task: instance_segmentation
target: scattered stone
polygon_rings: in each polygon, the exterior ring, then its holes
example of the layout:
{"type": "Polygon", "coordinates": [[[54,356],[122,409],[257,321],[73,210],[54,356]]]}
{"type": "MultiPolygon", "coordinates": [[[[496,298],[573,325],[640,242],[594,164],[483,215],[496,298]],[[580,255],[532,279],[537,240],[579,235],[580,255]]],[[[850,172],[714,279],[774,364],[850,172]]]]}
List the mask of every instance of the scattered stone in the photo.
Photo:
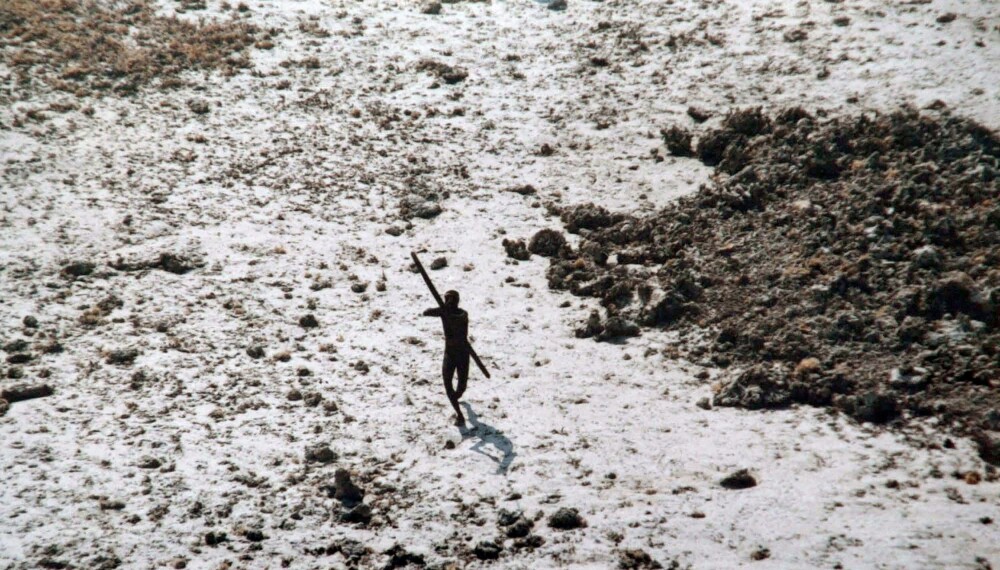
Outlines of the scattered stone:
{"type": "Polygon", "coordinates": [[[516,549],[524,549],[533,550],[544,545],[545,539],[538,535],[530,535],[524,538],[514,540],[512,546],[516,549]]]}
{"type": "Polygon", "coordinates": [[[341,518],[342,521],[355,524],[366,525],[370,524],[372,517],[372,510],[367,504],[360,504],[342,513],[341,518]]]}
{"type": "Polygon", "coordinates": [[[29,343],[24,339],[17,339],[6,343],[3,346],[3,350],[8,353],[23,352],[29,348],[29,343]]]}
{"type": "Polygon", "coordinates": [[[567,9],[568,5],[567,0],[549,0],[547,7],[549,10],[556,11],[563,11],[567,9]]]}
{"type": "Polygon", "coordinates": [[[794,43],[803,41],[807,39],[808,35],[805,29],[797,28],[786,31],[783,35],[784,42],[794,43]]]}
{"type": "Polygon", "coordinates": [[[149,456],[145,456],[139,460],[137,466],[142,469],[156,469],[161,468],[162,464],[161,460],[155,457],[149,456]]]}
{"type": "Polygon", "coordinates": [[[38,328],[39,324],[38,320],[33,316],[28,315],[23,318],[22,323],[26,328],[38,328]]]}
{"type": "Polygon", "coordinates": [[[515,186],[508,189],[507,191],[519,194],[523,196],[534,195],[537,193],[536,188],[530,184],[524,184],[515,186]]]}
{"type": "Polygon", "coordinates": [[[946,13],[939,15],[936,19],[937,22],[943,24],[953,22],[958,16],[954,13],[950,12],[946,12],[946,13]]]}
{"type": "Polygon", "coordinates": [[[186,254],[169,252],[161,253],[157,261],[153,266],[173,274],[182,275],[200,267],[204,266],[204,262],[200,259],[186,254]]]}
{"type": "Polygon", "coordinates": [[[468,77],[468,73],[464,68],[451,66],[431,59],[423,59],[417,63],[416,67],[417,71],[422,71],[431,73],[447,84],[455,84],[464,80],[468,77]]]}
{"type": "Polygon", "coordinates": [[[16,353],[9,355],[6,359],[6,361],[11,364],[22,364],[27,363],[33,360],[33,355],[29,353],[16,353]]]}
{"type": "MultiPolygon", "coordinates": [[[[320,463],[325,464],[333,462],[337,459],[337,455],[325,444],[313,444],[305,448],[305,461],[308,463],[320,463]]],[[[338,470],[339,474],[342,470],[338,470]]]]}
{"type": "Polygon", "coordinates": [[[720,480],[720,484],[723,488],[731,490],[740,490],[750,488],[757,485],[756,479],[751,475],[747,469],[741,469],[727,476],[720,480]]]}
{"type": "Polygon", "coordinates": [[[502,551],[502,547],[494,542],[484,540],[477,543],[473,550],[473,554],[480,560],[494,560],[498,559],[502,551]]]}
{"type": "Polygon", "coordinates": [[[251,542],[261,542],[267,539],[267,537],[261,530],[257,529],[247,529],[243,531],[244,538],[251,542]]]}
{"type": "Polygon", "coordinates": [[[209,546],[216,546],[225,542],[228,541],[227,534],[224,532],[210,531],[205,534],[204,539],[205,544],[209,546]]]}
{"type": "Polygon", "coordinates": [[[672,126],[669,128],[661,130],[661,134],[668,151],[675,156],[685,157],[692,156],[693,152],[692,147],[692,137],[689,132],[677,126],[672,126]]]}
{"type": "Polygon", "coordinates": [[[424,567],[426,563],[424,556],[419,554],[414,553],[407,551],[402,545],[396,544],[383,553],[390,558],[384,568],[387,570],[394,568],[403,568],[412,565],[419,567],[424,567]]]}
{"type": "Polygon", "coordinates": [[[759,547],[751,553],[750,558],[755,561],[759,561],[764,560],[770,558],[771,553],[769,549],[765,547],[759,547]]]}
{"type": "Polygon", "coordinates": [[[367,291],[368,283],[366,282],[353,282],[350,288],[352,292],[360,294],[367,291]]]}
{"type": "Polygon", "coordinates": [[[404,232],[404,228],[398,225],[393,224],[386,227],[385,232],[386,233],[392,236],[397,237],[404,232]]]}
{"type": "Polygon", "coordinates": [[[73,261],[63,267],[62,272],[65,276],[74,277],[80,277],[90,275],[95,270],[96,266],[94,263],[85,261],[73,261]]]}
{"type": "Polygon", "coordinates": [[[558,530],[571,530],[586,527],[587,525],[586,521],[579,513],[577,509],[564,507],[560,508],[548,518],[548,526],[558,530]]]}
{"type": "Polygon", "coordinates": [[[303,328],[314,328],[319,327],[318,319],[312,314],[308,314],[300,317],[298,324],[303,328]]]}
{"type": "Polygon", "coordinates": [[[6,399],[0,398],[0,417],[4,416],[6,414],[10,407],[9,403],[6,399]]]}
{"type": "Polygon", "coordinates": [[[655,561],[648,553],[641,549],[625,549],[619,553],[619,562],[618,567],[623,570],[658,569],[662,568],[662,565],[655,561]]]}
{"type": "Polygon", "coordinates": [[[503,239],[502,244],[508,256],[516,260],[524,261],[530,259],[530,254],[523,240],[520,239],[514,240],[503,239]]]}
{"type": "Polygon", "coordinates": [[[899,409],[896,397],[892,394],[870,391],[860,395],[847,398],[844,404],[846,412],[859,421],[880,424],[886,423],[896,418],[899,414],[899,409]]]}
{"type": "Polygon", "coordinates": [[[710,112],[695,106],[689,106],[687,110],[688,116],[692,118],[695,122],[699,124],[704,122],[708,120],[712,115],[710,112]]]}
{"type": "Polygon", "coordinates": [[[712,408],[710,398],[706,396],[699,399],[696,405],[700,408],[704,410],[711,410],[712,408]]]}
{"type": "Polygon", "coordinates": [[[337,499],[345,506],[350,508],[361,503],[364,496],[363,490],[356,486],[352,481],[350,472],[345,469],[337,469],[334,476],[335,481],[332,488],[333,498],[337,499]]]}
{"type": "Polygon", "coordinates": [[[199,99],[190,99],[187,103],[188,108],[194,113],[200,115],[206,114],[210,112],[210,107],[209,103],[203,100],[199,99]]]}
{"type": "Polygon", "coordinates": [[[119,500],[101,499],[99,502],[99,506],[100,510],[104,511],[113,510],[118,511],[123,510],[126,506],[125,502],[119,500]]]}
{"type": "Polygon", "coordinates": [[[534,234],[529,242],[527,249],[530,253],[547,257],[554,257],[559,255],[562,249],[567,244],[565,236],[560,231],[549,229],[542,229],[534,234]]]}
{"type": "Polygon", "coordinates": [[[440,1],[435,0],[431,0],[423,3],[421,7],[421,13],[429,15],[436,15],[440,14],[442,9],[442,5],[440,1]]]}
{"type": "Polygon", "coordinates": [[[54,394],[54,390],[50,385],[46,384],[31,385],[27,384],[20,384],[6,387],[0,391],[0,399],[4,400],[9,403],[14,403],[27,400],[50,396],[54,394]]]}
{"type": "Polygon", "coordinates": [[[514,522],[506,527],[505,534],[508,538],[523,538],[528,536],[533,528],[534,522],[521,515],[514,521],[514,522]]]}
{"type": "Polygon", "coordinates": [[[266,356],[264,347],[260,345],[250,345],[246,350],[246,354],[250,357],[254,359],[260,359],[266,356]]]}
{"type": "Polygon", "coordinates": [[[980,457],[987,463],[994,466],[1000,466],[1000,436],[988,434],[990,433],[980,432],[973,437],[977,445],[977,449],[980,457]]]}
{"type": "Polygon", "coordinates": [[[300,390],[293,388],[288,391],[285,398],[289,401],[299,401],[303,399],[303,395],[300,390]]]}
{"type": "Polygon", "coordinates": [[[430,265],[430,270],[438,270],[447,267],[448,263],[446,257],[442,256],[434,259],[430,265]]]}
{"type": "Polygon", "coordinates": [[[108,364],[125,366],[131,365],[141,353],[136,349],[130,348],[128,349],[116,349],[109,352],[106,356],[106,361],[108,364]]]}

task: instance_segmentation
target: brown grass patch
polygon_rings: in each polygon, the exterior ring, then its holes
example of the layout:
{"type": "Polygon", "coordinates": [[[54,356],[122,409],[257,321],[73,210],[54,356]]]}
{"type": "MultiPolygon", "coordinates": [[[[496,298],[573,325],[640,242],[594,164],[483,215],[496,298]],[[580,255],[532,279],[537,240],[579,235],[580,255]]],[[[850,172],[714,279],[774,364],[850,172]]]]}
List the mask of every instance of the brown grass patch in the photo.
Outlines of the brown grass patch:
{"type": "Polygon", "coordinates": [[[165,86],[180,84],[175,76],[186,70],[217,69],[229,74],[250,66],[247,50],[264,37],[253,25],[233,20],[196,23],[156,14],[150,0],[123,2],[92,0],[3,0],[0,4],[0,58],[16,71],[18,91],[40,87],[39,83],[81,96],[111,93],[128,94],[157,79],[165,86]]]}

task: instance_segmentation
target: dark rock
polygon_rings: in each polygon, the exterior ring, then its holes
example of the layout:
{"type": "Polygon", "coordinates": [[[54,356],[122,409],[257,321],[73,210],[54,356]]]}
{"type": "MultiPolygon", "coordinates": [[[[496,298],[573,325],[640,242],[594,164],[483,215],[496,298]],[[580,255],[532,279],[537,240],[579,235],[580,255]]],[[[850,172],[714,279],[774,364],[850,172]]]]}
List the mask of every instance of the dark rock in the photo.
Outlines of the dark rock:
{"type": "Polygon", "coordinates": [[[352,481],[350,472],[345,469],[337,469],[334,476],[335,480],[332,490],[333,492],[332,496],[348,508],[356,506],[362,502],[364,495],[363,490],[356,486],[352,481]]]}
{"type": "Polygon", "coordinates": [[[0,399],[6,400],[9,403],[13,403],[38,398],[50,396],[54,394],[54,390],[50,385],[44,384],[33,385],[25,384],[9,386],[0,391],[0,399]]]}
{"type": "Polygon", "coordinates": [[[265,357],[265,350],[263,346],[259,345],[250,345],[246,350],[246,354],[250,357],[254,359],[259,359],[265,357]]]}
{"type": "Polygon", "coordinates": [[[23,318],[22,323],[26,328],[38,328],[39,324],[38,320],[33,316],[28,315],[23,318]]]}
{"type": "Polygon", "coordinates": [[[315,328],[319,326],[318,321],[315,316],[311,314],[308,314],[301,317],[300,318],[298,323],[300,327],[307,328],[315,328]]]}
{"type": "Polygon", "coordinates": [[[372,517],[372,510],[367,504],[360,504],[342,513],[341,518],[342,521],[355,524],[366,525],[370,524],[372,517]]]}
{"type": "Polygon", "coordinates": [[[523,538],[529,535],[534,525],[533,521],[526,518],[522,515],[517,518],[513,523],[506,527],[505,534],[508,538],[523,538]]]}
{"type": "Polygon", "coordinates": [[[436,15],[440,14],[442,9],[442,3],[436,0],[432,0],[424,3],[421,7],[421,13],[429,15],[436,15]]]}
{"type": "Polygon", "coordinates": [[[956,14],[951,12],[947,12],[940,15],[935,19],[939,23],[949,23],[953,21],[957,18],[956,14]]]}
{"type": "Polygon", "coordinates": [[[522,261],[530,259],[530,254],[523,240],[520,239],[514,240],[503,239],[502,244],[509,258],[511,258],[522,261]]]}
{"type": "Polygon", "coordinates": [[[609,318],[605,321],[602,332],[598,336],[598,340],[608,340],[621,338],[638,336],[641,330],[637,324],[621,316],[616,315],[609,318]]]}
{"type": "Polygon", "coordinates": [[[62,272],[65,275],[71,277],[78,277],[90,275],[96,267],[95,263],[84,261],[73,261],[63,267],[62,272]]]}
{"type": "Polygon", "coordinates": [[[447,267],[448,263],[446,257],[438,257],[433,260],[430,265],[430,270],[438,270],[447,267]]]}
{"type": "Polygon", "coordinates": [[[560,252],[567,242],[565,237],[560,231],[549,229],[542,229],[534,234],[529,242],[527,248],[530,253],[547,257],[553,257],[558,256],[560,252]]]}
{"type": "Polygon", "coordinates": [[[6,361],[11,364],[23,364],[29,362],[33,360],[33,356],[29,353],[16,353],[9,355],[6,359],[6,361]]]}
{"type": "Polygon", "coordinates": [[[684,157],[692,156],[693,152],[692,147],[692,136],[688,131],[676,126],[672,126],[669,128],[661,130],[661,134],[667,148],[672,155],[684,157]]]}
{"type": "Polygon", "coordinates": [[[303,399],[303,395],[301,391],[294,388],[289,390],[286,394],[286,399],[289,401],[299,401],[303,399]]]}
{"type": "Polygon", "coordinates": [[[464,69],[460,67],[455,67],[430,59],[422,59],[416,66],[417,70],[431,73],[447,84],[455,84],[462,81],[468,77],[468,72],[464,69]]]}
{"type": "Polygon", "coordinates": [[[591,338],[599,335],[604,331],[604,327],[601,321],[600,315],[597,310],[592,310],[584,327],[577,329],[576,334],[575,332],[577,338],[591,338]]]}
{"type": "Polygon", "coordinates": [[[13,353],[26,351],[29,347],[28,341],[21,339],[17,339],[7,343],[3,345],[3,350],[9,353],[13,353]]]}
{"type": "Polygon", "coordinates": [[[160,254],[157,265],[156,266],[163,270],[173,274],[182,275],[204,265],[202,261],[193,258],[183,254],[177,253],[165,252],[160,254]]]}
{"type": "Polygon", "coordinates": [[[498,525],[502,527],[510,526],[516,522],[522,517],[522,513],[519,511],[514,511],[502,508],[498,512],[498,525]]]}
{"type": "Polygon", "coordinates": [[[778,372],[765,366],[753,366],[725,385],[715,396],[713,402],[715,406],[730,407],[740,407],[748,409],[771,409],[787,407],[792,401],[790,388],[778,372]]]}
{"type": "Polygon", "coordinates": [[[512,546],[516,549],[524,549],[533,550],[544,545],[545,539],[538,535],[530,535],[524,538],[514,540],[512,546]]]}
{"type": "Polygon", "coordinates": [[[204,539],[205,544],[209,546],[216,546],[228,540],[226,533],[224,532],[209,531],[205,534],[204,539]]]}
{"type": "Polygon", "coordinates": [[[586,527],[587,525],[586,521],[579,513],[577,509],[564,507],[559,509],[548,518],[548,526],[555,529],[562,530],[571,530],[586,527]]]}
{"type": "Polygon", "coordinates": [[[142,469],[156,469],[161,468],[162,464],[161,460],[155,457],[149,456],[145,456],[139,460],[137,466],[142,469]]]}
{"type": "Polygon", "coordinates": [[[577,206],[564,209],[561,215],[561,219],[570,233],[577,233],[581,230],[595,230],[608,227],[617,222],[620,218],[612,215],[609,211],[602,207],[591,203],[586,203],[577,206]]]}
{"type": "Polygon", "coordinates": [[[688,116],[692,118],[696,123],[702,123],[708,120],[712,115],[711,113],[703,109],[693,106],[689,106],[687,110],[688,116]]]}
{"type": "Polygon", "coordinates": [[[246,529],[243,534],[244,538],[251,542],[261,542],[267,539],[266,535],[262,531],[258,529],[246,529]]]}
{"type": "Polygon", "coordinates": [[[974,441],[976,442],[979,455],[986,463],[995,466],[1000,466],[1000,436],[990,434],[982,431],[974,436],[974,441]]]}
{"type": "Polygon", "coordinates": [[[757,485],[756,479],[751,475],[747,469],[741,469],[723,478],[719,483],[723,488],[731,490],[740,490],[750,488],[757,485]]]}
{"type": "Polygon", "coordinates": [[[846,403],[847,413],[859,421],[880,424],[888,422],[896,418],[899,414],[899,409],[896,397],[891,394],[872,391],[853,397],[846,403]]]}
{"type": "Polygon", "coordinates": [[[384,568],[388,570],[395,568],[402,568],[411,565],[420,567],[424,567],[426,563],[424,556],[419,554],[409,552],[402,545],[396,544],[383,553],[388,556],[388,560],[384,568]]]}
{"type": "Polygon", "coordinates": [[[658,569],[663,567],[657,562],[646,552],[640,549],[625,549],[619,553],[619,562],[618,567],[623,570],[658,569]]]}
{"type": "Polygon", "coordinates": [[[315,463],[331,463],[337,459],[337,455],[325,444],[314,444],[306,448],[304,456],[306,462],[315,463]]]}
{"type": "Polygon", "coordinates": [[[106,363],[114,365],[132,365],[140,353],[137,349],[131,348],[129,349],[118,349],[110,351],[106,356],[106,363]]]}
{"type": "Polygon", "coordinates": [[[534,195],[538,192],[535,187],[529,184],[524,184],[509,188],[508,191],[522,195],[523,196],[534,195]]]}
{"type": "Polygon", "coordinates": [[[360,294],[366,292],[368,286],[368,282],[355,282],[351,284],[350,288],[352,292],[360,294]]]}
{"type": "Polygon", "coordinates": [[[490,541],[481,541],[473,548],[473,553],[479,560],[494,560],[498,559],[502,551],[502,546],[490,541]]]}
{"type": "Polygon", "coordinates": [[[547,7],[549,10],[556,11],[563,11],[567,9],[568,5],[567,0],[549,0],[547,7]]]}
{"type": "Polygon", "coordinates": [[[194,113],[200,115],[206,114],[210,112],[210,107],[209,103],[203,100],[199,99],[190,99],[187,103],[188,108],[194,113]]]}
{"type": "Polygon", "coordinates": [[[10,407],[9,403],[6,399],[0,398],[0,417],[4,416],[8,412],[10,407]]]}

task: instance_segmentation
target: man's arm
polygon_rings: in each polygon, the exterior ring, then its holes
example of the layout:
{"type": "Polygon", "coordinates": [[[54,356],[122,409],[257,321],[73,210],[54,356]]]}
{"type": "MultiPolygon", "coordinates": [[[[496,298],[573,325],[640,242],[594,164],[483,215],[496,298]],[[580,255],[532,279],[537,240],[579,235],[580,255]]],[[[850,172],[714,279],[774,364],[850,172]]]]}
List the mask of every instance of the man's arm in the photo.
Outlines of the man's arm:
{"type": "Polygon", "coordinates": [[[423,312],[423,316],[435,316],[440,317],[443,313],[443,308],[439,307],[431,308],[427,309],[423,312]]]}

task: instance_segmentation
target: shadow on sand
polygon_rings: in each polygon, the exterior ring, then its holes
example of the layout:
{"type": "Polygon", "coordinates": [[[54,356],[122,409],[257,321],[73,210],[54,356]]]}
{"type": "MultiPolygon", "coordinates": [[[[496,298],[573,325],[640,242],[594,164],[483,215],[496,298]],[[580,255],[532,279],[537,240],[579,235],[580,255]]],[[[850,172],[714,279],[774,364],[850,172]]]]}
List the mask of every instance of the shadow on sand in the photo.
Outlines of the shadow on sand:
{"type": "Polygon", "coordinates": [[[472,451],[484,455],[497,464],[497,474],[505,475],[517,454],[513,450],[513,443],[502,432],[492,426],[480,422],[478,416],[474,411],[469,403],[463,401],[461,405],[465,408],[466,416],[471,427],[460,428],[463,439],[477,439],[472,447],[472,451]],[[496,450],[489,450],[490,446],[496,450]]]}

